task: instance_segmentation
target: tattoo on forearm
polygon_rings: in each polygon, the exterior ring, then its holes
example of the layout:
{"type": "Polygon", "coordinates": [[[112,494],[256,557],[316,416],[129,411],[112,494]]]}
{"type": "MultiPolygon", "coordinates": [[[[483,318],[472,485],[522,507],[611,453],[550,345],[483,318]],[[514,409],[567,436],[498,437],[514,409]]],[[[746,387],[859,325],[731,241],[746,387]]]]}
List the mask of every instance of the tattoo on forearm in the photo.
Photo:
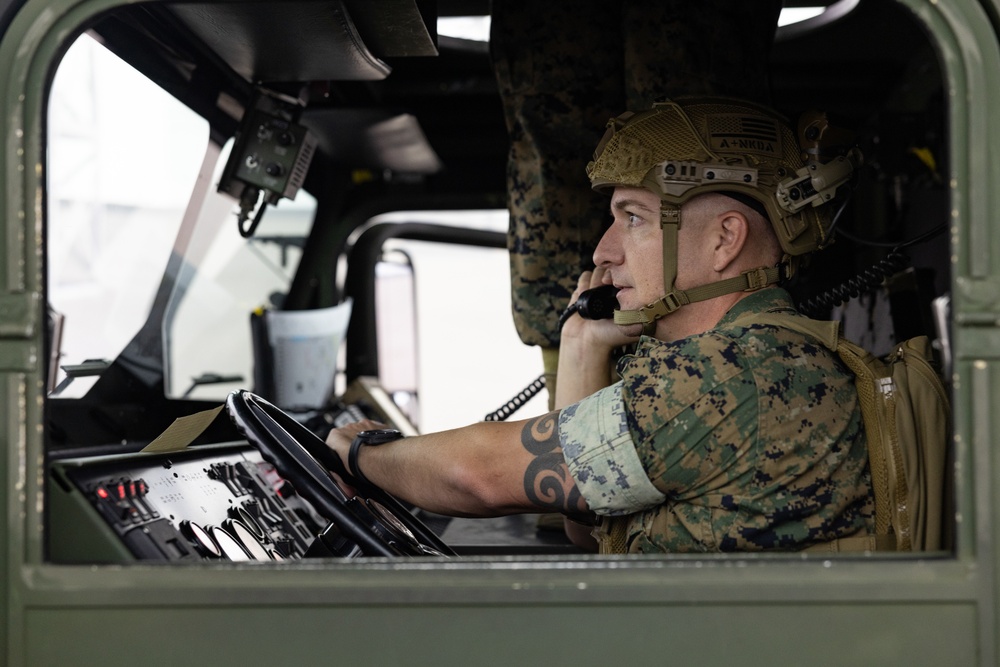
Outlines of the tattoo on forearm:
{"type": "Polygon", "coordinates": [[[534,457],[526,469],[524,479],[524,491],[531,502],[540,507],[567,514],[579,515],[587,512],[587,507],[572,477],[568,472],[559,442],[557,425],[558,412],[553,412],[528,422],[522,430],[521,439],[523,446],[534,457]]]}

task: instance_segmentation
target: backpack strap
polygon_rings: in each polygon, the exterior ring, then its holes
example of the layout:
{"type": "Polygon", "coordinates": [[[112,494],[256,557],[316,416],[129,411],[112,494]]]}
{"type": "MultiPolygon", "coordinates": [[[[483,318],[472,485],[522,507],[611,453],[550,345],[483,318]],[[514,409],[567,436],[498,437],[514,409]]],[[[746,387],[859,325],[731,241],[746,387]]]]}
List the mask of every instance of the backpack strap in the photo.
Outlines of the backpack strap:
{"type": "Polygon", "coordinates": [[[908,534],[909,519],[908,494],[903,458],[896,439],[891,435],[895,428],[895,416],[879,409],[879,393],[885,379],[891,380],[891,372],[887,375],[880,375],[876,370],[878,364],[868,363],[875,358],[869,352],[850,342],[842,339],[837,352],[856,377],[855,383],[865,426],[870,467],[875,504],[875,535],[892,537],[897,540],[896,549],[910,551],[911,546],[908,534]]]}
{"type": "Polygon", "coordinates": [[[836,352],[840,341],[840,323],[836,321],[815,320],[810,318],[785,312],[767,312],[763,313],[747,313],[733,320],[733,325],[746,326],[753,324],[761,324],[790,329],[811,337],[817,340],[830,350],[836,352]]]}

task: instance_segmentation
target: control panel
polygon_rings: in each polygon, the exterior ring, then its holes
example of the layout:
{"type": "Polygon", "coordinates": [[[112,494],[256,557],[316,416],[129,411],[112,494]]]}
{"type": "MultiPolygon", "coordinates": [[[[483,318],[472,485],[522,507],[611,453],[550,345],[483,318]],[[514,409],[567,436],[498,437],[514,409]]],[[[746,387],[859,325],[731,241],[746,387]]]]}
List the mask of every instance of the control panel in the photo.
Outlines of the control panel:
{"type": "Polygon", "coordinates": [[[135,454],[53,462],[51,467],[49,552],[55,562],[117,562],[133,560],[186,561],[221,559],[234,561],[295,559],[310,555],[352,555],[353,546],[329,534],[330,526],[255,449],[240,443],[191,448],[168,454],[135,454]],[[317,536],[325,532],[322,551],[316,552],[317,536]]]}
{"type": "Polygon", "coordinates": [[[303,127],[287,119],[255,109],[246,131],[245,139],[240,145],[242,158],[237,164],[235,177],[244,183],[273,194],[274,202],[279,196],[294,199],[303,182],[315,148],[315,138],[303,127]]]}

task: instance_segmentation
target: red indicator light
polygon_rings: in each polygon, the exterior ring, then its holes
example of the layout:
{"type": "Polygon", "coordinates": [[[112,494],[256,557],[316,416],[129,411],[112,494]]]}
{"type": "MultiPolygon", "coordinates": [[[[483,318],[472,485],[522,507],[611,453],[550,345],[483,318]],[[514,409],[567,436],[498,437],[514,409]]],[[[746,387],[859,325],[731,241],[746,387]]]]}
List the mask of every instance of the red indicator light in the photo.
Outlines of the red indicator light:
{"type": "Polygon", "coordinates": [[[108,499],[109,495],[108,491],[102,486],[99,486],[96,491],[97,495],[100,499],[104,500],[108,499]]]}
{"type": "Polygon", "coordinates": [[[118,495],[120,499],[125,499],[126,496],[124,484],[119,483],[117,487],[118,495]]]}
{"type": "Polygon", "coordinates": [[[136,495],[136,486],[134,482],[130,482],[129,487],[129,496],[131,497],[135,497],[136,495]]]}

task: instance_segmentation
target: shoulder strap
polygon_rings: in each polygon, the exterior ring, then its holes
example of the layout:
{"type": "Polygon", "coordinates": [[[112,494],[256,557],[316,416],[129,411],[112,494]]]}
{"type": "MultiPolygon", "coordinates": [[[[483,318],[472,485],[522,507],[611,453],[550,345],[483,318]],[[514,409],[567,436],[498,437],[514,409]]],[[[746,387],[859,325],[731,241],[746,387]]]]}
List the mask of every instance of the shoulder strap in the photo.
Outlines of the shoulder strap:
{"type": "MultiPolygon", "coordinates": [[[[895,416],[879,408],[881,395],[886,380],[891,380],[891,368],[877,362],[873,355],[855,344],[842,339],[837,351],[843,361],[856,376],[855,384],[865,426],[873,491],[875,502],[875,529],[877,536],[893,533],[892,524],[896,523],[896,534],[904,526],[909,526],[906,478],[903,459],[895,436],[895,416]],[[901,514],[896,522],[892,520],[895,513],[901,514]]],[[[907,539],[897,547],[901,550],[911,550],[907,539]]]]}
{"type": "Polygon", "coordinates": [[[809,336],[817,340],[830,350],[837,351],[840,339],[840,323],[836,321],[815,320],[807,317],[779,312],[766,312],[764,313],[747,313],[738,317],[733,321],[733,325],[747,326],[751,324],[762,324],[787,328],[809,336]]]}

